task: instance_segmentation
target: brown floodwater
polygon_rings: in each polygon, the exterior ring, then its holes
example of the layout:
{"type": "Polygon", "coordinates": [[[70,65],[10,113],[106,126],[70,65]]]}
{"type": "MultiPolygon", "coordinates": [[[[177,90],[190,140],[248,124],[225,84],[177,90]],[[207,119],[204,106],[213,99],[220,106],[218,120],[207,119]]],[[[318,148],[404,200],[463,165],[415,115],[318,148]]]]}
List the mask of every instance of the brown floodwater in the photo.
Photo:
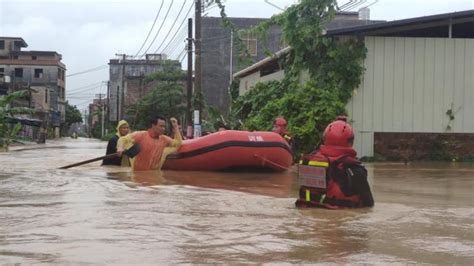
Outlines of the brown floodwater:
{"type": "Polygon", "coordinates": [[[374,208],[337,210],[313,209],[299,210],[294,207],[297,186],[294,173],[242,173],[165,171],[134,173],[120,167],[102,167],[97,163],[59,171],[60,166],[103,155],[107,143],[86,139],[65,139],[57,141],[49,141],[47,145],[14,147],[10,153],[0,153],[0,263],[88,264],[241,263],[405,264],[411,263],[474,265],[474,164],[450,163],[411,163],[407,165],[394,163],[367,164],[376,204],[374,208]]]}

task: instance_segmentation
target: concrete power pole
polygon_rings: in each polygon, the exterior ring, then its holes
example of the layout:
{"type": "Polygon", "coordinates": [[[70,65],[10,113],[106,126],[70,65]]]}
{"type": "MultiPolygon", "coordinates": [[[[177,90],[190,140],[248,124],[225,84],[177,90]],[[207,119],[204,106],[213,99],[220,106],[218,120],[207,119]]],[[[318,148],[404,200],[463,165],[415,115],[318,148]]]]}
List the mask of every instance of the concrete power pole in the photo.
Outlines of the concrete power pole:
{"type": "Polygon", "coordinates": [[[124,109],[125,91],[124,93],[125,87],[124,88],[125,82],[125,62],[126,56],[127,55],[123,54],[122,61],[122,79],[121,84],[122,82],[121,98],[120,115],[120,120],[123,119],[124,113],[124,109]]]}
{"type": "Polygon", "coordinates": [[[191,137],[192,135],[192,124],[193,126],[192,117],[192,107],[191,103],[192,99],[192,92],[193,88],[192,79],[192,75],[193,71],[192,67],[192,43],[193,41],[192,18],[188,18],[188,36],[187,41],[188,39],[187,50],[187,108],[186,112],[187,130],[187,137],[191,137]]]}
{"type": "Polygon", "coordinates": [[[116,54],[116,56],[122,56],[121,65],[122,65],[121,78],[121,92],[118,87],[117,90],[117,122],[123,119],[124,109],[125,87],[124,89],[125,81],[125,66],[126,54],[116,54]]]}
{"type": "Polygon", "coordinates": [[[201,50],[201,12],[202,14],[201,0],[195,0],[195,80],[194,84],[196,100],[197,106],[195,107],[199,112],[199,124],[201,124],[202,108],[202,87],[201,89],[202,83],[202,73],[201,50]]]}
{"type": "Polygon", "coordinates": [[[105,134],[104,129],[104,114],[105,116],[104,108],[104,104],[102,100],[102,97],[105,96],[104,94],[100,93],[98,94],[96,94],[96,98],[99,98],[99,102],[101,107],[101,136],[102,138],[105,134]]]}
{"type": "MultiPolygon", "coordinates": [[[[106,121],[108,125],[110,121],[110,81],[107,81],[107,91],[106,112],[106,121]]],[[[108,134],[108,130],[106,127],[105,132],[105,134],[108,134]]]]}

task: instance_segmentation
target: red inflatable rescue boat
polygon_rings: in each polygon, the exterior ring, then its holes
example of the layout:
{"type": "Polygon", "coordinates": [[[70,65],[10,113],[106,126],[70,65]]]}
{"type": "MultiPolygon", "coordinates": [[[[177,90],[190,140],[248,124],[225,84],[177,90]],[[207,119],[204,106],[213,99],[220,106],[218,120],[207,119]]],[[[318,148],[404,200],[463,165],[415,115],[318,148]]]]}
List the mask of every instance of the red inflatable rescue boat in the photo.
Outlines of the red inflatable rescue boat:
{"type": "Polygon", "coordinates": [[[189,140],[185,140],[177,152],[169,154],[162,169],[180,170],[215,171],[229,169],[257,169],[279,171],[285,171],[292,165],[292,156],[290,148],[286,141],[278,134],[273,132],[245,131],[226,130],[218,132],[205,136],[189,140]]]}

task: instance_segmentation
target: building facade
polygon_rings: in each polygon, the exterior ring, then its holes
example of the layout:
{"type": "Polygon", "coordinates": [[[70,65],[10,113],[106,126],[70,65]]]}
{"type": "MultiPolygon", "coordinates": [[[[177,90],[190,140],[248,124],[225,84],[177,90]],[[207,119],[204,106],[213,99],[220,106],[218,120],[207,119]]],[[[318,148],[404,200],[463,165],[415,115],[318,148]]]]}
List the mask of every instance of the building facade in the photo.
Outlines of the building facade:
{"type": "Polygon", "coordinates": [[[0,37],[0,72],[5,76],[9,76],[9,84],[0,89],[0,94],[6,94],[17,90],[26,89],[30,90],[30,96],[28,102],[21,105],[35,109],[34,117],[45,122],[45,127],[49,129],[52,136],[59,137],[61,124],[65,121],[65,100],[66,88],[65,76],[66,66],[61,62],[62,56],[56,52],[52,51],[23,51],[28,45],[22,38],[10,37],[0,37]]]}
{"type": "Polygon", "coordinates": [[[106,134],[105,129],[105,110],[107,99],[97,98],[93,99],[92,103],[88,105],[88,112],[89,114],[87,123],[90,131],[88,135],[95,137],[103,136],[102,132],[103,133],[106,134]],[[94,135],[92,131],[97,129],[95,128],[99,127],[99,129],[97,133],[96,132],[97,136],[93,136],[94,135]]]}
{"type": "Polygon", "coordinates": [[[146,94],[156,87],[157,83],[155,82],[146,82],[145,79],[150,74],[163,71],[163,64],[174,64],[179,70],[181,67],[179,61],[171,60],[166,60],[166,56],[159,54],[147,54],[145,59],[141,60],[133,59],[127,59],[126,55],[119,59],[111,59],[109,62],[109,82],[107,99],[108,97],[108,113],[109,121],[114,123],[122,119],[129,119],[130,117],[127,113],[128,107],[136,103],[139,99],[143,98],[146,94]]]}
{"type": "MultiPolygon", "coordinates": [[[[255,35],[235,36],[231,35],[230,29],[224,27],[220,17],[202,17],[202,91],[204,99],[208,105],[219,108],[222,112],[227,112],[230,98],[228,89],[232,78],[232,74],[243,68],[244,64],[239,58],[241,56],[239,50],[235,45],[234,38],[241,38],[249,53],[251,62],[256,62],[263,59],[267,56],[265,52],[265,47],[255,35]]],[[[271,27],[268,33],[268,38],[266,42],[267,49],[274,53],[285,46],[281,41],[281,30],[277,27],[271,27]]],[[[265,21],[265,19],[253,18],[229,18],[239,29],[246,29],[265,21]]]]}
{"type": "MultiPolygon", "coordinates": [[[[232,36],[230,29],[224,27],[220,17],[202,17],[202,91],[207,104],[211,106],[219,108],[223,113],[228,111],[230,98],[228,89],[233,75],[246,67],[250,64],[261,61],[267,57],[269,52],[274,53],[288,46],[282,39],[282,30],[277,26],[272,26],[267,33],[267,40],[262,40],[253,34],[242,34],[242,36],[232,36]],[[238,58],[242,56],[235,44],[235,38],[240,38],[251,56],[244,62],[238,58]]],[[[369,20],[359,19],[359,12],[339,12],[334,19],[326,25],[327,30],[353,26],[371,24],[381,22],[369,20]]],[[[257,25],[262,22],[266,21],[266,19],[256,18],[228,18],[238,29],[247,29],[257,25]]]]}

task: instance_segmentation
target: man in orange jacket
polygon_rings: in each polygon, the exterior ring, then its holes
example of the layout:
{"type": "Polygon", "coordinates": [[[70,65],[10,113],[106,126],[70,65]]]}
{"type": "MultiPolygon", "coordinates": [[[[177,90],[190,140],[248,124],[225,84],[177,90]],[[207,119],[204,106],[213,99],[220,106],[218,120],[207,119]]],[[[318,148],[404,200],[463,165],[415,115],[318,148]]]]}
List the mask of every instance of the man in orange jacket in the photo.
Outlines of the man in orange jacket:
{"type": "Polygon", "coordinates": [[[149,129],[145,131],[138,131],[120,138],[117,145],[117,152],[121,153],[131,148],[135,144],[139,144],[140,148],[140,152],[132,160],[132,169],[136,171],[149,170],[159,170],[163,164],[168,154],[178,149],[182,142],[182,138],[177,121],[174,117],[170,119],[172,126],[174,135],[174,139],[164,135],[166,128],[166,122],[165,117],[157,116],[150,119],[149,129]]]}

